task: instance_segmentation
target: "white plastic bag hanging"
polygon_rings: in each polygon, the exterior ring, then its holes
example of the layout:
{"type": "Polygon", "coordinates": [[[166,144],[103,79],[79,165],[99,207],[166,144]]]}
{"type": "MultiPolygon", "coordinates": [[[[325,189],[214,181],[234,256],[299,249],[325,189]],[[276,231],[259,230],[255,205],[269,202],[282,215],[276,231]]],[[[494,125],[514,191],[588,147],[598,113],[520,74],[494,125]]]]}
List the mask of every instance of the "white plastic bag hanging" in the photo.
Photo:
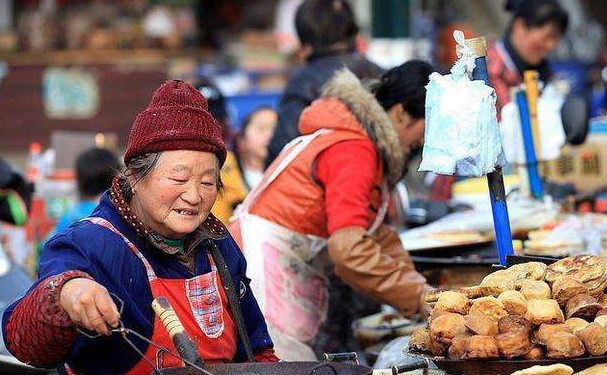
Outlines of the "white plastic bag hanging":
{"type": "Polygon", "coordinates": [[[504,165],[505,159],[502,148],[501,139],[496,117],[496,92],[481,80],[470,80],[475,65],[473,52],[465,43],[463,32],[456,30],[453,35],[457,43],[458,60],[451,69],[451,74],[444,76],[438,73],[432,73],[429,78],[426,96],[426,120],[425,139],[421,164],[418,171],[429,171],[444,175],[477,176],[485,175],[504,165]]]}
{"type": "MultiPolygon", "coordinates": [[[[558,87],[554,83],[550,83],[543,89],[538,101],[538,119],[540,135],[540,150],[535,150],[537,160],[544,161],[556,159],[560,156],[561,148],[566,143],[566,136],[564,131],[560,114],[562,105],[565,97],[558,87]]],[[[502,107],[500,128],[502,136],[504,150],[507,160],[511,163],[523,164],[526,163],[526,159],[518,106],[514,100],[502,107]]]]}

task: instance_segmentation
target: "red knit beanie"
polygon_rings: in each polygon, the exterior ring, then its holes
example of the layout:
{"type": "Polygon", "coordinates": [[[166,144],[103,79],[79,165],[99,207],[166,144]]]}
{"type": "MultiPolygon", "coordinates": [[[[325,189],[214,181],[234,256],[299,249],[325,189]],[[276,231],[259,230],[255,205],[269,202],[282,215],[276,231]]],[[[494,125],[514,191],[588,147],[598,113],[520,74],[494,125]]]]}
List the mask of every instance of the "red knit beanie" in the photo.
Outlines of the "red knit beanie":
{"type": "Polygon", "coordinates": [[[154,92],[149,106],[136,117],[130,132],[124,157],[125,163],[134,158],[148,153],[173,150],[189,150],[204,151],[214,153],[222,166],[226,157],[226,147],[222,137],[222,128],[207,110],[207,102],[203,95],[192,86],[180,80],[172,80],[164,83],[154,92]]]}

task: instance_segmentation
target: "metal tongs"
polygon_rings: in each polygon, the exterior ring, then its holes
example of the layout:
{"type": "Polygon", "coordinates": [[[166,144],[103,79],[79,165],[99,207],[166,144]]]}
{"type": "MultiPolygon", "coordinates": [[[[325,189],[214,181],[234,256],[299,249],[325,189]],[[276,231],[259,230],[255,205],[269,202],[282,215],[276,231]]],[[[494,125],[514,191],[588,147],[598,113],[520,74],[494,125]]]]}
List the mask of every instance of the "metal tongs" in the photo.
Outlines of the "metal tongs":
{"type": "MultiPolygon", "coordinates": [[[[163,324],[174,343],[178,353],[151,340],[134,330],[124,326],[123,321],[119,319],[117,328],[110,329],[111,334],[117,334],[146,362],[156,375],[163,375],[158,365],[154,365],[136,345],[129,336],[133,336],[182,361],[187,365],[207,375],[214,375],[213,373],[203,368],[204,364],[198,354],[196,346],[187,335],[173,309],[165,298],[159,297],[153,301],[152,308],[163,324]]],[[[351,361],[358,364],[358,359],[356,353],[340,353],[336,354],[325,354],[324,362],[319,363],[310,370],[309,374],[322,367],[332,367],[331,362],[344,362],[351,361]]],[[[427,374],[428,362],[407,365],[394,366],[389,369],[371,371],[373,375],[396,375],[406,371],[421,369],[427,374]]],[[[103,335],[80,327],[76,327],[78,331],[86,337],[93,339],[99,338],[103,335]]],[[[110,293],[118,308],[121,317],[125,304],[117,295],[110,293]]]]}
{"type": "MultiPolygon", "coordinates": [[[[376,369],[372,370],[372,375],[398,375],[405,372],[421,369],[423,375],[428,375],[429,362],[428,359],[424,359],[415,363],[400,365],[395,365],[387,369],[376,369]]],[[[356,364],[359,364],[358,356],[356,352],[347,352],[343,353],[334,353],[332,354],[324,353],[324,362],[318,365],[317,367],[325,366],[333,362],[352,362],[356,364]]]]}
{"type": "MultiPolygon", "coordinates": [[[[182,361],[187,365],[207,375],[214,375],[214,374],[203,368],[194,361],[178,354],[174,352],[170,349],[159,344],[149,339],[138,332],[132,329],[125,327],[121,319],[118,319],[118,327],[110,329],[111,334],[118,334],[152,369],[154,374],[162,375],[162,373],[158,366],[153,364],[137,346],[133,342],[128,336],[131,335],[182,361]]],[[[90,331],[81,327],[77,327],[78,332],[91,339],[101,338],[102,334],[90,331]]],[[[119,307],[119,315],[122,316],[124,306],[124,302],[118,296],[113,293],[109,294],[119,307]]],[[[169,304],[170,311],[166,308],[161,312],[166,312],[173,319],[174,312],[169,304]]],[[[172,322],[177,321],[181,327],[176,314],[172,322]]],[[[155,312],[160,316],[160,314],[155,305],[154,308],[155,312]]],[[[161,318],[164,324],[166,319],[161,318]]],[[[155,299],[153,304],[158,303],[155,299]]]]}

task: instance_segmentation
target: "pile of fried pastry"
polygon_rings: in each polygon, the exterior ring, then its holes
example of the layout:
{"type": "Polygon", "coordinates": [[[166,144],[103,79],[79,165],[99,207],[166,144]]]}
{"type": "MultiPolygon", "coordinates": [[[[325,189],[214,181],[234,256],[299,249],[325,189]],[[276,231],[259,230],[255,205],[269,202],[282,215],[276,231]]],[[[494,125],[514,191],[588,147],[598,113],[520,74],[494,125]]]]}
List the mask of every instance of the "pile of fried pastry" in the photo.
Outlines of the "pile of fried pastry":
{"type": "Polygon", "coordinates": [[[607,287],[606,264],[602,258],[590,255],[579,255],[560,260],[548,266],[537,262],[522,263],[495,272],[485,277],[479,286],[465,287],[455,291],[435,291],[428,294],[425,299],[432,309],[427,328],[414,332],[410,338],[409,351],[457,359],[509,359],[574,358],[587,355],[600,356],[607,354],[607,297],[604,292],[607,287]]]}

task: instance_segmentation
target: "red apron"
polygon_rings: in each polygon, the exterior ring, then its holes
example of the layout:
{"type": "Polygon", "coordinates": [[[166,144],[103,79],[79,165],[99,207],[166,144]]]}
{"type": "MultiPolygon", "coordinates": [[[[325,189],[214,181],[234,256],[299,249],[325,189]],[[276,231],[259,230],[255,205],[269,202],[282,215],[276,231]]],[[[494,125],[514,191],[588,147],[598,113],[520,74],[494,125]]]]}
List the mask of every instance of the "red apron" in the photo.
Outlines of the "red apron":
{"type": "MultiPolygon", "coordinates": [[[[227,298],[213,258],[208,253],[208,257],[211,267],[211,272],[188,279],[162,279],[157,277],[148,261],[132,242],[127,238],[107,220],[98,217],[86,218],[93,223],[104,227],[121,236],[129,248],[140,260],[145,267],[153,298],[164,297],[168,299],[182,323],[188,335],[197,345],[199,353],[205,362],[230,362],[236,353],[237,345],[237,332],[235,323],[230,312],[227,298]]],[[[183,366],[182,361],[150,345],[144,355],[160,369],[168,367],[178,367],[183,366]]],[[[177,353],[176,349],[158,317],[154,315],[152,341],[177,353]]],[[[126,374],[133,375],[150,375],[152,370],[147,362],[142,359],[126,374]]]]}

